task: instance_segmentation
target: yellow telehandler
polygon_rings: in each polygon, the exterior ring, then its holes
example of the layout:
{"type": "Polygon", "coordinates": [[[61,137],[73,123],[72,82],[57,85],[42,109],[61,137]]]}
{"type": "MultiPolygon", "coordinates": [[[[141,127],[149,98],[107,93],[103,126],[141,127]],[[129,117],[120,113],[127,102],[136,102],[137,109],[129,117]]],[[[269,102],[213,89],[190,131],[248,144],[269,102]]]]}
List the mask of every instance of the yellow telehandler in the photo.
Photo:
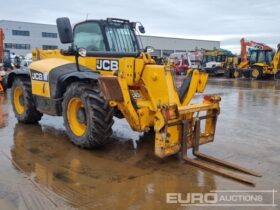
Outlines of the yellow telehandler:
{"type": "Polygon", "coordinates": [[[155,155],[162,158],[179,153],[182,159],[186,162],[215,172],[230,178],[254,185],[253,181],[236,173],[231,172],[199,159],[204,159],[224,166],[256,176],[262,176],[258,173],[253,171],[199,152],[199,145],[208,143],[214,140],[217,118],[220,112],[219,102],[222,98],[213,95],[205,96],[203,102],[199,104],[190,104],[195,93],[200,93],[204,90],[208,77],[207,73],[201,73],[197,70],[190,71],[179,90],[175,84],[174,74],[168,66],[156,65],[149,53],[151,46],[141,50],[139,42],[135,32],[137,28],[142,34],[146,31],[141,24],[122,19],[110,18],[103,20],[89,20],[76,24],[72,29],[69,18],[57,18],[57,24],[59,36],[62,43],[72,44],[68,50],[45,52],[45,59],[38,58],[30,65],[28,70],[20,69],[9,74],[8,81],[8,86],[12,88],[11,94],[13,109],[17,120],[24,123],[35,123],[39,121],[43,114],[58,116],[63,116],[65,128],[70,140],[75,144],[83,148],[95,148],[106,144],[112,132],[113,116],[126,119],[132,128],[136,131],[147,132],[152,128],[155,133],[155,155]],[[187,149],[192,149],[194,155],[197,159],[190,158],[187,154],[187,149]],[[202,120],[206,123],[201,125],[202,120]]]}

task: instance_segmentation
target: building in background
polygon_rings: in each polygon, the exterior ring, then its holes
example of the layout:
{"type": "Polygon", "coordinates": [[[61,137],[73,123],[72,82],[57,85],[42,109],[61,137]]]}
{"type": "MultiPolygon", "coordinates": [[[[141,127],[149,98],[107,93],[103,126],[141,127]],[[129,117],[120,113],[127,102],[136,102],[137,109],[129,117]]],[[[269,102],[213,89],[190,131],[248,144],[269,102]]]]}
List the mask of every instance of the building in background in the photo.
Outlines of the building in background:
{"type": "Polygon", "coordinates": [[[181,52],[192,51],[198,49],[205,49],[209,50],[218,49],[220,48],[220,41],[201,40],[191,39],[179,38],[165,37],[151,36],[141,35],[141,39],[144,47],[147,46],[151,46],[155,48],[155,51],[151,54],[154,56],[168,56],[172,53],[177,52],[181,52]]]}
{"type": "MultiPolygon", "coordinates": [[[[33,23],[16,21],[4,20],[0,20],[0,27],[3,28],[5,36],[4,45],[5,49],[9,49],[11,53],[14,53],[20,55],[25,55],[28,53],[30,53],[33,48],[46,49],[65,49],[70,45],[65,45],[60,43],[57,31],[56,25],[44,24],[33,23]]],[[[153,46],[156,50],[151,54],[154,56],[168,56],[174,52],[184,52],[198,48],[209,49],[220,49],[220,41],[214,41],[200,40],[190,39],[174,38],[151,36],[141,35],[142,44],[144,49],[147,46],[153,46]]]]}
{"type": "Polygon", "coordinates": [[[0,20],[0,27],[3,28],[5,36],[4,43],[4,47],[9,50],[13,53],[20,55],[25,55],[31,52],[33,48],[46,49],[52,49],[63,48],[67,47],[60,43],[58,35],[56,26],[54,25],[23,22],[15,21],[4,20],[0,20]]]}

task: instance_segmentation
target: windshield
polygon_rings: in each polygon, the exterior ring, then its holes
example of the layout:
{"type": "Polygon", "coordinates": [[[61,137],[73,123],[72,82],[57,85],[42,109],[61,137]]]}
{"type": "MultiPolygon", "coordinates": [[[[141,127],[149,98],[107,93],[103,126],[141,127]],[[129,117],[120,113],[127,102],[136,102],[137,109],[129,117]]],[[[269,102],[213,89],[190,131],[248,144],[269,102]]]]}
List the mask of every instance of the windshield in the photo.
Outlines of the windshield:
{"type": "Polygon", "coordinates": [[[90,21],[92,22],[87,22],[79,24],[75,27],[74,34],[74,45],[78,48],[84,48],[89,51],[105,51],[125,53],[130,53],[139,52],[138,41],[137,43],[136,37],[133,30],[128,23],[124,23],[114,22],[106,23],[104,28],[105,30],[106,38],[104,38],[100,24],[97,22],[90,21]],[[106,41],[108,41],[108,47],[106,47],[106,41]]]}
{"type": "Polygon", "coordinates": [[[225,62],[226,56],[224,55],[218,55],[216,61],[219,62],[225,62]]]}
{"type": "Polygon", "coordinates": [[[106,51],[105,47],[105,43],[103,37],[101,29],[98,23],[94,22],[87,22],[78,25],[75,27],[74,38],[74,45],[78,47],[76,48],[84,48],[89,51],[106,51]]]}
{"type": "Polygon", "coordinates": [[[257,51],[252,51],[250,57],[250,64],[252,64],[256,63],[257,59],[257,51]]]}
{"type": "Polygon", "coordinates": [[[133,31],[129,25],[128,24],[120,23],[107,23],[109,24],[105,26],[105,30],[109,45],[110,51],[117,52],[127,52],[131,53],[139,51],[135,35],[133,31]]]}
{"type": "Polygon", "coordinates": [[[207,63],[212,61],[216,61],[216,56],[210,55],[205,55],[207,56],[203,56],[202,64],[203,63],[207,63]]]}
{"type": "Polygon", "coordinates": [[[271,63],[272,61],[273,56],[273,52],[271,51],[267,51],[266,54],[266,61],[267,63],[271,63]]]}
{"type": "Polygon", "coordinates": [[[268,63],[268,64],[272,62],[273,56],[273,52],[271,51],[257,50],[255,51],[251,51],[250,62],[250,64],[259,63],[268,63]]]}
{"type": "Polygon", "coordinates": [[[265,51],[259,51],[258,59],[258,63],[265,63],[266,59],[265,58],[265,51]]]}

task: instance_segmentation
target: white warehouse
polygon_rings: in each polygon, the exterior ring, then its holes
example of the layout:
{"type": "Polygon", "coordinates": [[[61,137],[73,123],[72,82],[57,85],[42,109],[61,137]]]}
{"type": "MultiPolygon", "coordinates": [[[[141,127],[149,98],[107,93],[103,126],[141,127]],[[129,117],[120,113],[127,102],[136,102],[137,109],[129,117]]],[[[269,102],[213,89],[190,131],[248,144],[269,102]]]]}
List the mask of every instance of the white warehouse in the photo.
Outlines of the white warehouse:
{"type": "MultiPolygon", "coordinates": [[[[46,49],[64,49],[68,46],[60,43],[57,31],[56,25],[44,24],[25,22],[6,20],[0,20],[0,27],[3,28],[5,36],[4,47],[9,50],[13,53],[20,55],[25,55],[28,53],[30,53],[33,48],[46,49]]],[[[156,49],[153,55],[156,56],[168,56],[174,52],[183,52],[191,50],[195,50],[196,48],[211,49],[220,49],[220,41],[198,40],[193,39],[173,38],[141,35],[143,47],[148,46],[152,46],[156,49]]]]}
{"type": "Polygon", "coordinates": [[[141,39],[143,44],[143,46],[152,46],[156,49],[155,50],[153,54],[155,56],[168,56],[172,53],[177,52],[181,52],[192,51],[196,49],[206,49],[211,50],[220,48],[220,41],[199,40],[193,39],[177,38],[167,37],[151,36],[141,35],[141,39]]]}

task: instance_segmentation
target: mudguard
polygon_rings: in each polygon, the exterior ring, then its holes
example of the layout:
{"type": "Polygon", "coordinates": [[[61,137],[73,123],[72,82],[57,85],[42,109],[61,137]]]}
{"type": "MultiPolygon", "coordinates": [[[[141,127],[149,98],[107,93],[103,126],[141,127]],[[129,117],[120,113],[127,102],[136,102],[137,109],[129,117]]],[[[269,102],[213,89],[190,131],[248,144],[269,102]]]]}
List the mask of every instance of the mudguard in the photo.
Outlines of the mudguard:
{"type": "Polygon", "coordinates": [[[93,81],[97,82],[100,76],[100,74],[94,71],[87,68],[84,68],[81,66],[80,65],[81,71],[74,71],[63,75],[55,80],[56,79],[52,80],[51,79],[50,77],[51,96],[53,98],[58,98],[62,97],[64,92],[66,91],[67,85],[71,82],[75,81],[79,81],[83,80],[89,82],[93,81]]]}
{"type": "Polygon", "coordinates": [[[30,73],[28,69],[22,68],[24,69],[18,69],[8,74],[7,81],[7,88],[11,88],[11,87],[16,76],[19,76],[30,77],[30,73]]]}
{"type": "Polygon", "coordinates": [[[93,81],[97,82],[99,75],[97,72],[84,66],[80,65],[78,70],[75,62],[69,61],[65,59],[55,58],[49,58],[51,59],[46,59],[34,62],[29,66],[30,70],[32,85],[33,90],[32,91],[34,95],[42,96],[53,99],[57,99],[62,97],[64,92],[65,92],[67,87],[71,82],[80,81],[82,80],[88,82],[93,81]],[[43,89],[45,88],[45,94],[43,89]]]}

